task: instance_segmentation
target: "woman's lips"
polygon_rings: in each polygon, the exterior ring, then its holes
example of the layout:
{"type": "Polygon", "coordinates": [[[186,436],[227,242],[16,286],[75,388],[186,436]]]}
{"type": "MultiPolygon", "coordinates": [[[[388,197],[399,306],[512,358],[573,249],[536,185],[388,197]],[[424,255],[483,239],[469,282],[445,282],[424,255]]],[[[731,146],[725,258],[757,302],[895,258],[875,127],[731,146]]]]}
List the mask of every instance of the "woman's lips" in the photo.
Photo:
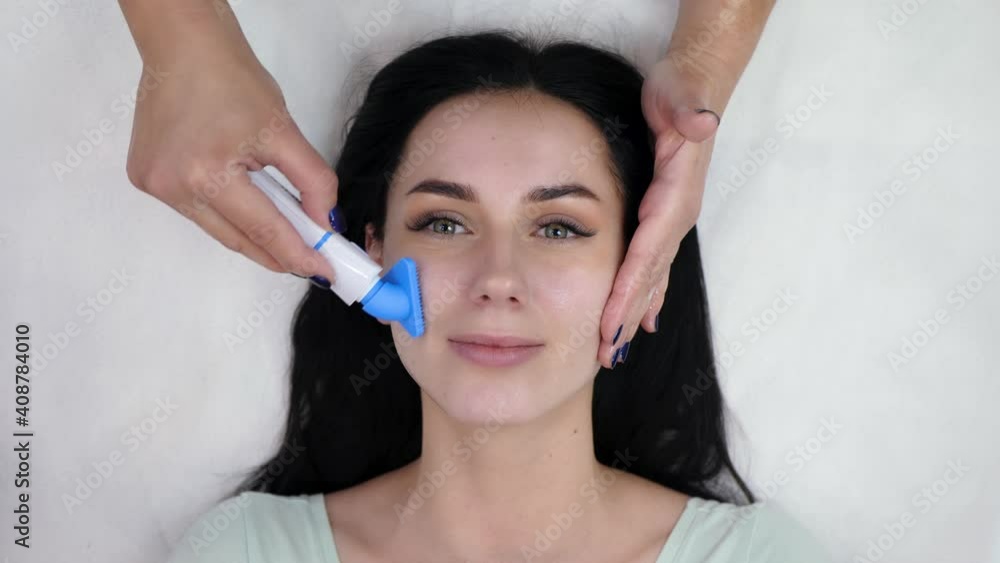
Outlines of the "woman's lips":
{"type": "Polygon", "coordinates": [[[544,345],[517,346],[501,347],[449,340],[450,347],[460,356],[472,362],[491,367],[506,367],[522,363],[530,359],[541,351],[544,345]]]}

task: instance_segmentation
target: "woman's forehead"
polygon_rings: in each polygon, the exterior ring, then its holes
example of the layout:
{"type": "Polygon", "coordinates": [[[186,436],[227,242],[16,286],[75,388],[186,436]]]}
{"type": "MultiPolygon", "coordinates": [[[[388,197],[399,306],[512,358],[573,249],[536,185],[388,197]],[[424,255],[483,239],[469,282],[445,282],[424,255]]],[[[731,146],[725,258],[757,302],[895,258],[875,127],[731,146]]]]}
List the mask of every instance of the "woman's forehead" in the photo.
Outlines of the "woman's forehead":
{"type": "Polygon", "coordinates": [[[595,192],[601,200],[610,201],[614,184],[607,142],[602,131],[584,114],[568,103],[542,94],[501,94],[486,97],[470,95],[452,99],[436,107],[420,121],[408,138],[395,177],[394,188],[406,192],[421,182],[429,180],[443,180],[487,190],[513,191],[524,194],[537,187],[580,184],[595,192]]]}

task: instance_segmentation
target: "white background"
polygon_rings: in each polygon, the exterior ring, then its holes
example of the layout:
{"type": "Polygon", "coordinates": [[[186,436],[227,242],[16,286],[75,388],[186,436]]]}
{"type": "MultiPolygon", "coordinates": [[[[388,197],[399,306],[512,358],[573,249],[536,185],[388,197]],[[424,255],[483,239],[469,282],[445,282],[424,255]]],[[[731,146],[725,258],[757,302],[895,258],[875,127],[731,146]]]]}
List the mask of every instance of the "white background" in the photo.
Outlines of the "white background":
{"type": "MultiPolygon", "coordinates": [[[[995,177],[1000,76],[999,5],[992,0],[780,2],[721,122],[699,228],[725,392],[732,409],[736,460],[761,497],[792,511],[843,561],[857,561],[881,537],[889,562],[1000,561],[998,398],[1000,391],[1000,277],[980,277],[981,260],[1000,255],[1000,194],[995,177]],[[890,359],[940,310],[949,320],[894,369],[890,359]],[[970,469],[932,504],[914,498],[944,476],[950,460],[970,469]],[[869,206],[878,217],[851,238],[845,232],[869,206]],[[886,532],[906,511],[916,522],[897,540],[886,532]],[[879,214],[877,192],[888,192],[896,179],[899,193],[879,214]],[[943,150],[933,149],[938,132],[950,128],[957,137],[943,150]],[[960,307],[954,292],[962,283],[980,291],[960,307]],[[785,311],[769,311],[782,289],[794,296],[785,311]],[[936,161],[922,171],[913,160],[925,153],[936,161]],[[765,333],[751,330],[754,317],[768,321],[765,333]],[[832,435],[820,431],[826,420],[841,427],[832,435]],[[879,28],[896,11],[897,29],[879,28]],[[746,181],[732,181],[741,167],[746,181]]],[[[70,1],[49,18],[35,0],[7,0],[0,9],[3,132],[0,143],[5,175],[0,210],[0,325],[3,377],[0,553],[13,561],[159,561],[192,518],[207,508],[252,465],[268,457],[282,429],[289,322],[306,282],[266,271],[214,241],[172,209],[133,188],[124,174],[140,60],[116,2],[70,1]],[[31,552],[13,546],[13,348],[16,323],[31,324],[35,354],[46,361],[32,373],[31,552]],[[52,167],[104,120],[114,126],[90,154],[61,176],[52,167]],[[276,306],[242,344],[228,347],[224,338],[266,300],[276,306]],[[67,510],[63,501],[115,454],[120,462],[79,505],[67,510]],[[142,442],[123,441],[121,436],[155,416],[162,419],[142,442]],[[24,18],[45,22],[25,44],[11,46],[11,34],[23,34],[24,18]],[[87,299],[105,299],[98,312],[87,299]]],[[[537,30],[552,27],[620,50],[645,69],[663,52],[676,18],[676,4],[650,0],[614,3],[585,0],[560,2],[410,1],[353,56],[341,50],[386,2],[260,1],[239,2],[235,8],[253,49],[282,86],[293,117],[330,162],[342,140],[344,119],[371,72],[414,41],[457,24],[467,31],[493,25],[537,30]]]]}

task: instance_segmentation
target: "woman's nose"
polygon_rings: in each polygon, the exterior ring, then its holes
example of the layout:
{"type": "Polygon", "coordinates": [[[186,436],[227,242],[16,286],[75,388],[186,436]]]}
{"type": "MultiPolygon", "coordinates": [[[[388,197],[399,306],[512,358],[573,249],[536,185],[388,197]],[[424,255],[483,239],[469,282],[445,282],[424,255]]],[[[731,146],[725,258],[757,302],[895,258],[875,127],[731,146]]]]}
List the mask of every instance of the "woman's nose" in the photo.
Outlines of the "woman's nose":
{"type": "Polygon", "coordinates": [[[500,305],[512,304],[525,306],[529,299],[529,287],[525,279],[525,257],[523,251],[519,252],[513,241],[504,241],[494,241],[480,245],[476,258],[472,260],[474,271],[474,281],[471,285],[471,298],[477,303],[483,304],[490,302],[500,305]]]}

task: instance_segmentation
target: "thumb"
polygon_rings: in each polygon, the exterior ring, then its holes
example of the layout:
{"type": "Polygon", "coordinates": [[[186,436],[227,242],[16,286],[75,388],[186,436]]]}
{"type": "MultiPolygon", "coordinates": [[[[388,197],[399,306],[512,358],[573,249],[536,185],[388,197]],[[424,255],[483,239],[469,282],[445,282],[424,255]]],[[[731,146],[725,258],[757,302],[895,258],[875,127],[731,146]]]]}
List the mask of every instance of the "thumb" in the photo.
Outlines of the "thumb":
{"type": "Polygon", "coordinates": [[[705,141],[715,134],[721,122],[721,105],[713,99],[713,85],[697,73],[677,71],[664,85],[672,110],[671,119],[675,128],[685,139],[695,142],[705,141]]]}
{"type": "Polygon", "coordinates": [[[330,221],[330,213],[337,201],[338,178],[333,170],[296,127],[282,144],[276,145],[275,152],[271,157],[272,162],[300,193],[303,209],[310,218],[323,229],[333,230],[330,221]]]}
{"type": "Polygon", "coordinates": [[[704,107],[700,104],[695,103],[682,106],[676,109],[673,115],[673,121],[677,130],[688,140],[695,142],[700,142],[710,139],[716,132],[721,122],[720,117],[713,111],[704,107]]]}

